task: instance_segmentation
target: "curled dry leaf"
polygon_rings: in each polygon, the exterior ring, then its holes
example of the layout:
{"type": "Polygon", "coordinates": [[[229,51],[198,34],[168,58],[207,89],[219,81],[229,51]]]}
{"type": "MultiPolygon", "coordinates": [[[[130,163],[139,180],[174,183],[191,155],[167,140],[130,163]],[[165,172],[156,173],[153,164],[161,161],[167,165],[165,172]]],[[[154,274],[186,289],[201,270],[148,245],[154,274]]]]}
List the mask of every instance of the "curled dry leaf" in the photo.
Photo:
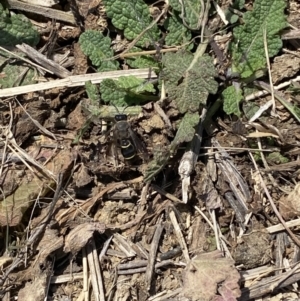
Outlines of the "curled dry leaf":
{"type": "Polygon", "coordinates": [[[296,185],[294,189],[288,196],[284,196],[280,198],[279,203],[279,210],[284,219],[288,220],[291,219],[295,218],[296,216],[300,215],[300,183],[296,185]]]}
{"type": "Polygon", "coordinates": [[[71,230],[66,239],[65,242],[64,252],[70,252],[75,255],[76,254],[83,248],[92,237],[94,232],[97,231],[102,234],[105,230],[105,225],[101,223],[93,222],[95,223],[87,223],[76,226],[75,228],[71,230]]]}
{"type": "Polygon", "coordinates": [[[222,253],[218,250],[212,252],[198,255],[187,264],[183,278],[183,295],[188,298],[194,301],[198,300],[205,301],[235,301],[241,294],[239,287],[239,282],[240,276],[234,265],[234,263],[232,259],[222,257],[222,253]]]}

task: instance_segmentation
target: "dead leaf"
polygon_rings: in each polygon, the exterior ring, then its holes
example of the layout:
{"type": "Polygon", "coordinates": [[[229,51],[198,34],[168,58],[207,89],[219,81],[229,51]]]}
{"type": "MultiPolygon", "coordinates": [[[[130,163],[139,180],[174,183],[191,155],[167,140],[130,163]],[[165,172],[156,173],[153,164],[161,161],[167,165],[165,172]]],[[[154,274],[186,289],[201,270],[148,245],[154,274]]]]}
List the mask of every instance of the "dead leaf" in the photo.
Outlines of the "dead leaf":
{"type": "Polygon", "coordinates": [[[87,223],[76,226],[74,229],[73,228],[66,238],[65,243],[64,252],[68,253],[69,252],[70,252],[75,255],[76,254],[85,246],[92,237],[94,232],[97,231],[102,234],[105,230],[105,225],[101,223],[93,222],[95,223],[87,223]]]}
{"type": "Polygon", "coordinates": [[[48,255],[49,255],[63,246],[64,242],[63,236],[59,237],[58,234],[58,230],[54,229],[51,229],[47,228],[42,238],[37,247],[37,250],[39,250],[39,258],[38,256],[39,263],[43,263],[46,259],[48,255]]]}
{"type": "Polygon", "coordinates": [[[95,8],[99,5],[100,1],[100,0],[77,0],[75,1],[79,9],[79,12],[82,17],[86,18],[89,12],[95,10],[95,8]]]}
{"type": "Polygon", "coordinates": [[[52,273],[52,266],[51,262],[47,262],[43,267],[43,269],[39,268],[31,271],[31,272],[35,272],[30,274],[35,276],[32,282],[27,282],[24,288],[20,289],[19,293],[18,294],[18,300],[35,301],[44,301],[46,296],[47,296],[48,280],[52,273]]]}
{"type": "Polygon", "coordinates": [[[88,172],[88,171],[87,167],[82,164],[81,164],[78,171],[74,172],[73,177],[75,181],[76,185],[76,187],[80,187],[78,188],[88,185],[90,182],[91,184],[92,179],[88,172]]]}
{"type": "Polygon", "coordinates": [[[69,114],[68,118],[66,128],[70,130],[77,130],[81,129],[84,125],[86,121],[86,118],[82,112],[82,109],[80,105],[79,105],[69,114]]]}
{"type": "Polygon", "coordinates": [[[145,130],[145,132],[149,133],[150,132],[154,129],[163,129],[165,128],[165,124],[161,117],[158,115],[153,115],[152,117],[147,120],[143,120],[141,123],[141,127],[145,130]]]}
{"type": "Polygon", "coordinates": [[[218,191],[217,191],[211,178],[207,171],[206,167],[203,163],[199,162],[198,161],[195,167],[196,175],[193,181],[193,182],[192,186],[196,193],[197,199],[205,204],[208,209],[214,209],[221,208],[222,204],[218,191]]]}
{"type": "Polygon", "coordinates": [[[288,220],[300,215],[300,183],[294,187],[294,189],[288,196],[284,196],[280,198],[279,203],[279,210],[284,219],[288,220]]]}
{"type": "Polygon", "coordinates": [[[274,62],[272,64],[272,79],[274,82],[274,84],[277,83],[286,78],[293,78],[295,74],[297,74],[298,71],[300,66],[300,58],[296,55],[294,55],[290,53],[285,53],[283,54],[274,58],[274,62]]]}
{"type": "MultiPolygon", "coordinates": [[[[45,174],[40,171],[35,169],[36,174],[26,169],[21,182],[12,194],[7,196],[0,204],[0,226],[15,226],[20,223],[26,210],[31,206],[38,196],[43,197],[55,187],[55,181],[46,177],[45,174]]],[[[57,175],[60,173],[65,173],[71,166],[74,158],[72,153],[68,150],[63,150],[56,154],[51,161],[46,164],[44,168],[57,175]]]]}
{"type": "Polygon", "coordinates": [[[214,301],[236,300],[241,294],[239,287],[240,274],[235,268],[233,260],[223,257],[221,252],[217,250],[213,252],[198,255],[187,264],[183,278],[183,295],[188,298],[194,301],[198,300],[205,301],[214,301]]]}

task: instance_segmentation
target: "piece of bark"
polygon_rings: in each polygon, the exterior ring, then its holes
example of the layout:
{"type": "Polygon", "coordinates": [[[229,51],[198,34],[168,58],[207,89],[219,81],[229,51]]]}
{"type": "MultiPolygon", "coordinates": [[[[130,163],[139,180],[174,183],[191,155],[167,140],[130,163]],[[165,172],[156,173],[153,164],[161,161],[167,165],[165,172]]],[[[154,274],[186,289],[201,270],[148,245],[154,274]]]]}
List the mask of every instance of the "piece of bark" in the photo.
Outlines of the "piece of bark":
{"type": "Polygon", "coordinates": [[[71,74],[68,70],[61,66],[57,63],[48,58],[30,46],[24,43],[20,44],[22,45],[16,45],[16,47],[24,53],[31,59],[46,69],[52,72],[56,75],[61,78],[65,78],[70,76],[71,74]]]}
{"type": "Polygon", "coordinates": [[[76,24],[74,16],[72,14],[59,10],[53,9],[46,7],[38,6],[34,4],[25,3],[21,1],[15,0],[7,0],[10,9],[15,9],[29,12],[44,16],[49,18],[58,20],[75,25],[76,24]]]}

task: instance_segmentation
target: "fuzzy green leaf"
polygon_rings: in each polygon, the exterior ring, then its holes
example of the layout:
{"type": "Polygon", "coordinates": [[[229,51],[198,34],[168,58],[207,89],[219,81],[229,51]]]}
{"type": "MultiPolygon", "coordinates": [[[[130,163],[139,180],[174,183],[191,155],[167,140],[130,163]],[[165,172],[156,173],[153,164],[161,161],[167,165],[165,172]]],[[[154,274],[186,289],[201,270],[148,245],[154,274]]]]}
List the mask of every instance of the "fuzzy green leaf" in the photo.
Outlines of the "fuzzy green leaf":
{"type": "Polygon", "coordinates": [[[159,151],[154,151],[153,156],[153,160],[148,163],[146,171],[144,173],[144,182],[150,182],[159,172],[163,170],[167,163],[170,158],[170,152],[166,150],[165,151],[157,150],[159,151]]]}
{"type": "Polygon", "coordinates": [[[195,126],[199,123],[200,117],[198,113],[186,113],[181,121],[175,137],[171,144],[170,149],[174,152],[181,143],[185,142],[189,142],[193,139],[195,132],[195,126]]]}
{"type": "Polygon", "coordinates": [[[127,64],[132,68],[143,68],[158,67],[158,65],[157,61],[155,61],[153,57],[143,55],[135,58],[130,58],[126,59],[127,64]]]}
{"type": "Polygon", "coordinates": [[[267,38],[266,41],[268,48],[269,57],[272,57],[278,53],[282,46],[282,42],[278,33],[287,26],[286,19],[284,12],[286,5],[285,0],[256,0],[254,4],[253,10],[244,14],[244,24],[237,27],[233,30],[234,40],[231,47],[233,62],[233,72],[238,71],[244,79],[245,78],[251,76],[256,71],[266,67],[266,63],[263,34],[265,29],[267,38]]]}
{"type": "MultiPolygon", "coordinates": [[[[17,61],[14,60],[8,64],[10,58],[14,59],[16,58],[12,55],[2,51],[0,51],[0,60],[1,72],[4,76],[0,78],[0,88],[10,88],[16,86],[20,86],[32,84],[36,83],[36,74],[35,72],[31,67],[28,71],[28,66],[21,61],[17,60],[17,61]],[[20,77],[20,74],[25,74],[25,77],[20,77]]],[[[23,54],[18,53],[18,55],[23,56],[23,54]]]]}
{"type": "Polygon", "coordinates": [[[169,3],[171,7],[175,10],[179,12],[181,11],[181,6],[179,1],[177,0],[169,0],[169,3]]]}
{"type": "Polygon", "coordinates": [[[183,25],[177,13],[175,13],[167,19],[164,25],[164,26],[168,32],[167,37],[166,35],[165,41],[166,45],[171,46],[187,44],[191,39],[191,32],[184,26],[183,25]]]}
{"type": "Polygon", "coordinates": [[[35,46],[39,41],[39,34],[32,24],[25,16],[18,14],[14,14],[10,16],[8,10],[4,10],[3,6],[0,3],[0,46],[14,46],[17,44],[26,43],[30,45],[35,46]]]}
{"type": "Polygon", "coordinates": [[[273,152],[271,153],[266,155],[266,159],[268,163],[278,164],[282,164],[290,162],[288,161],[290,160],[286,157],[282,155],[278,152],[273,152]]]}
{"type": "Polygon", "coordinates": [[[110,47],[111,45],[111,41],[109,37],[105,37],[102,33],[91,30],[89,30],[80,35],[79,41],[81,48],[85,55],[89,57],[93,65],[97,67],[97,70],[101,72],[105,71],[118,70],[118,65],[117,61],[110,61],[105,59],[112,58],[114,54],[110,47]]]}
{"type": "Polygon", "coordinates": [[[101,109],[99,101],[98,102],[90,99],[83,99],[80,104],[81,104],[81,108],[83,112],[86,116],[89,123],[92,121],[94,121],[98,120],[100,115],[101,109]]]}
{"type": "Polygon", "coordinates": [[[199,17],[201,14],[201,9],[202,9],[201,5],[201,1],[197,0],[186,0],[182,1],[174,0],[170,0],[170,6],[175,10],[179,12],[180,12],[180,17],[183,18],[184,22],[188,27],[193,29],[194,30],[198,30],[200,27],[199,21],[199,17]]]}
{"type": "MultiPolygon", "coordinates": [[[[158,68],[159,66],[158,62],[151,56],[149,55],[143,55],[139,56],[126,58],[126,62],[130,67],[135,68],[158,68]]],[[[140,52],[144,51],[142,49],[137,47],[134,47],[130,49],[131,54],[132,53],[136,52],[140,52]]]]}
{"type": "Polygon", "coordinates": [[[145,83],[145,79],[140,79],[133,76],[118,77],[120,78],[117,80],[107,79],[103,80],[100,86],[100,90],[102,98],[104,102],[109,103],[116,106],[126,106],[135,104],[139,104],[147,98],[140,93],[147,92],[154,93],[155,89],[151,83],[145,83]]]}
{"type": "Polygon", "coordinates": [[[234,114],[238,116],[240,116],[240,110],[239,105],[243,98],[242,91],[234,86],[229,86],[231,87],[227,87],[223,92],[222,95],[224,99],[223,110],[228,114],[234,114]]]}
{"type": "MultiPolygon", "coordinates": [[[[117,28],[124,31],[124,36],[129,40],[134,40],[145,28],[151,24],[151,18],[148,6],[147,6],[143,0],[103,0],[106,10],[107,16],[112,19],[112,24],[117,28]]],[[[138,46],[146,46],[151,44],[159,38],[159,32],[156,24],[144,34],[136,44],[138,46]]]]}
{"type": "Polygon", "coordinates": [[[247,119],[251,119],[260,108],[259,106],[252,102],[243,102],[242,105],[242,109],[244,114],[247,119]]]}
{"type": "Polygon", "coordinates": [[[87,81],[86,83],[85,81],[85,86],[86,92],[89,98],[93,104],[95,104],[99,103],[100,98],[99,91],[97,85],[92,84],[92,82],[91,81],[87,81]]]}
{"type": "Polygon", "coordinates": [[[168,53],[163,56],[163,62],[164,68],[162,73],[165,80],[165,84],[166,90],[170,98],[174,100],[180,112],[184,113],[188,111],[193,112],[198,111],[201,104],[205,104],[209,93],[214,94],[217,92],[218,84],[214,79],[216,72],[214,67],[212,58],[207,55],[200,57],[195,62],[193,54],[187,51],[182,51],[175,53],[168,53]]]}

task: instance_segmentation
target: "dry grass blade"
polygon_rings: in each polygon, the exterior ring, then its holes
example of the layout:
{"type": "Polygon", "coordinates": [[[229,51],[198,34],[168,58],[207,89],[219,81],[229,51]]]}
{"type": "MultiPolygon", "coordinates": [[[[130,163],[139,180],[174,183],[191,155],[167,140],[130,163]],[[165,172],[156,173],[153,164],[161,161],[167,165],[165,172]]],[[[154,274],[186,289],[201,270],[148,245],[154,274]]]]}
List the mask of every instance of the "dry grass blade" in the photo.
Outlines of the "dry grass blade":
{"type": "MultiPolygon", "coordinates": [[[[266,195],[271,205],[274,212],[282,224],[285,229],[291,237],[296,244],[300,247],[300,242],[299,240],[288,227],[285,222],[281,215],[277,209],[272,198],[260,173],[259,174],[259,175],[264,192],[266,195]]],[[[257,170],[258,170],[258,168],[254,159],[251,153],[250,154],[250,155],[257,170]]]]}
{"type": "Polygon", "coordinates": [[[72,14],[55,9],[47,8],[49,7],[38,6],[35,4],[25,3],[21,1],[15,0],[7,0],[8,3],[10,8],[37,14],[40,15],[63,21],[72,24],[76,24],[74,17],[72,14]]]}
{"type": "MultiPolygon", "coordinates": [[[[49,70],[28,60],[27,59],[20,56],[0,46],[0,48],[1,50],[6,52],[15,57],[30,64],[31,65],[41,69],[52,74],[53,73],[49,70]]],[[[13,96],[15,95],[10,95],[13,96]]]]}
{"type": "Polygon", "coordinates": [[[289,272],[282,273],[281,275],[264,278],[255,284],[249,287],[246,287],[242,289],[242,295],[239,300],[244,301],[261,297],[269,293],[273,293],[275,289],[276,290],[287,287],[288,286],[293,283],[298,282],[300,278],[300,271],[295,271],[292,276],[289,272]],[[277,283],[276,287],[274,287],[274,283],[277,283]]]}
{"type": "Polygon", "coordinates": [[[91,243],[87,245],[86,249],[89,267],[91,278],[92,285],[93,289],[94,297],[96,301],[105,301],[104,289],[100,269],[98,258],[96,251],[96,247],[93,239],[91,243]]]}
{"type": "Polygon", "coordinates": [[[272,113],[275,114],[276,114],[276,106],[274,94],[274,88],[272,78],[271,68],[270,63],[267,41],[267,35],[266,28],[264,28],[263,31],[264,46],[266,58],[268,69],[269,81],[271,89],[271,93],[272,107],[272,113]]]}
{"type": "Polygon", "coordinates": [[[186,261],[187,263],[190,260],[188,251],[186,243],[183,235],[179,225],[174,211],[172,209],[169,213],[169,216],[174,228],[175,232],[176,235],[186,261]]]}
{"type": "MultiPolygon", "coordinates": [[[[138,78],[149,79],[149,69],[130,69],[132,70],[113,71],[97,73],[90,74],[76,75],[71,76],[63,79],[58,80],[54,80],[44,83],[40,83],[31,85],[21,86],[13,88],[6,88],[0,90],[0,97],[8,97],[13,96],[50,89],[57,88],[62,87],[60,88],[73,87],[84,86],[86,81],[90,81],[94,84],[100,83],[104,79],[116,79],[121,76],[128,76],[132,75],[138,78]]],[[[156,79],[157,75],[152,71],[150,75],[150,79],[156,79]]]]}
{"type": "Polygon", "coordinates": [[[44,68],[48,71],[49,69],[51,73],[56,75],[61,78],[65,78],[71,76],[71,74],[68,70],[52,60],[49,59],[33,48],[28,45],[23,43],[22,45],[17,45],[17,48],[20,50],[33,60],[40,64],[44,68]]]}

